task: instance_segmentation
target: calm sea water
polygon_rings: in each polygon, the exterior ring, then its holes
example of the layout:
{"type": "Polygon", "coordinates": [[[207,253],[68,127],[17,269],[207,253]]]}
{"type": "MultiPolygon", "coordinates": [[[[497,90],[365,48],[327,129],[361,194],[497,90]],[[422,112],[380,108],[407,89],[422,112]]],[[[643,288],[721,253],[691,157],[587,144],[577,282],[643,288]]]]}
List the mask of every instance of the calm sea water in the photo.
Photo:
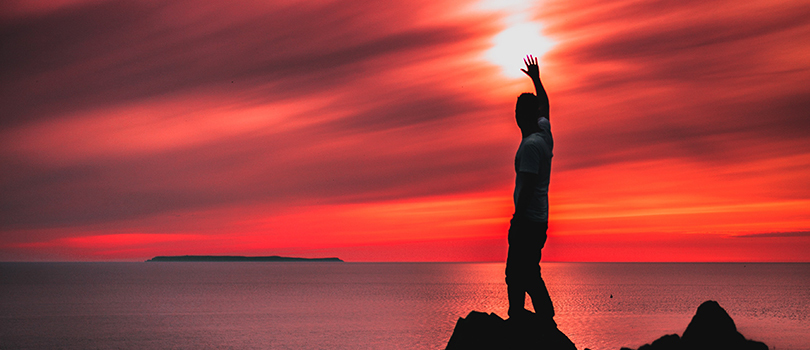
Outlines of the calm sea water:
{"type": "MultiPolygon", "coordinates": [[[[507,305],[502,263],[0,263],[0,349],[444,349],[457,319],[474,310],[494,312],[505,317],[507,305]]],[[[622,346],[636,347],[669,333],[682,333],[700,303],[712,298],[727,310],[744,336],[767,343],[771,349],[810,349],[810,264],[687,264],[543,263],[543,272],[557,310],[557,324],[581,348],[618,350],[622,346]]]]}

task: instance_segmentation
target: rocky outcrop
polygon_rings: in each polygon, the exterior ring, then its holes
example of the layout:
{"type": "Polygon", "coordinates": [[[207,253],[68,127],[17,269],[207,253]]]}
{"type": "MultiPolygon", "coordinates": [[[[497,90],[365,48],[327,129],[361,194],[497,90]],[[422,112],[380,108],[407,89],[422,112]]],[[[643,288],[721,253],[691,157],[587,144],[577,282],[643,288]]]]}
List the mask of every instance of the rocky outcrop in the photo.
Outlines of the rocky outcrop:
{"type": "MultiPolygon", "coordinates": [[[[532,349],[555,350],[576,350],[575,345],[559,330],[552,320],[544,320],[532,314],[516,319],[504,320],[494,313],[489,314],[473,311],[464,318],[459,319],[445,350],[490,349],[532,349]]],[[[640,350],[714,350],[723,349],[746,350],[769,350],[764,343],[746,339],[737,330],[734,321],[716,301],[707,301],[699,306],[695,315],[681,336],[674,334],[664,336],[637,349],[640,350]]],[[[621,350],[632,350],[626,347],[621,350]]]]}
{"type": "MultiPolygon", "coordinates": [[[[649,344],[642,346],[637,350],[709,350],[724,349],[747,350],[769,350],[764,343],[747,339],[737,331],[734,321],[722,307],[715,301],[709,300],[699,306],[695,315],[680,338],[677,334],[666,335],[649,344]]],[[[621,350],[630,350],[628,347],[621,350]]]]}
{"type": "Polygon", "coordinates": [[[525,317],[504,319],[493,313],[489,314],[473,311],[464,318],[459,318],[453,333],[445,350],[488,349],[537,349],[560,350],[576,350],[575,345],[557,327],[552,319],[542,319],[529,312],[525,317]]]}

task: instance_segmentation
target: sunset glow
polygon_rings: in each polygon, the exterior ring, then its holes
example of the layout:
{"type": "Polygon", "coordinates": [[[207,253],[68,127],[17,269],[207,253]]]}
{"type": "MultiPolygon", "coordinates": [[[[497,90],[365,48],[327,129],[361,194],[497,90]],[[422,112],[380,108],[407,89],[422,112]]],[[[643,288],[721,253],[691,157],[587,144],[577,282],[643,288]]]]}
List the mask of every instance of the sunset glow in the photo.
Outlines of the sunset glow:
{"type": "Polygon", "coordinates": [[[553,40],[544,36],[541,22],[530,18],[534,7],[542,6],[543,2],[536,2],[517,0],[507,1],[485,0],[480,3],[481,8],[486,11],[496,11],[503,14],[504,29],[492,37],[492,47],[485,52],[485,58],[490,62],[500,67],[503,75],[513,78],[520,78],[525,76],[516,66],[515,62],[519,62],[527,55],[527,51],[538,57],[542,58],[555,44],[553,40]]]}
{"type": "Polygon", "coordinates": [[[533,87],[520,70],[526,53],[540,57],[541,75],[549,93],[555,142],[550,193],[550,239],[543,251],[545,261],[810,261],[810,60],[810,7],[798,2],[761,0],[696,3],[615,1],[294,1],[205,3],[189,0],[115,2],[102,0],[34,2],[13,0],[0,5],[2,22],[0,164],[0,261],[144,260],[157,255],[212,254],[244,255],[337,256],[348,261],[502,261],[506,254],[506,232],[512,210],[513,160],[521,136],[514,122],[514,99],[533,87]]]}

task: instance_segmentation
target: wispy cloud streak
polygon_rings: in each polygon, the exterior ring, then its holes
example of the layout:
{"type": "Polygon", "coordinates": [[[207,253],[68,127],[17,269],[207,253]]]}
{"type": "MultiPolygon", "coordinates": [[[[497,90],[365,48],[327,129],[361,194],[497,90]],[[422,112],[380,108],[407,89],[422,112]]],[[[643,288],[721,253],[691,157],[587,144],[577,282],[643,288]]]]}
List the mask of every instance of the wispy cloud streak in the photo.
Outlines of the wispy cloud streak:
{"type": "Polygon", "coordinates": [[[800,58],[806,54],[807,45],[795,45],[807,39],[810,27],[804,19],[810,14],[807,7],[795,2],[720,2],[706,3],[659,1],[644,3],[627,1],[583,2],[554,2],[540,13],[539,18],[547,23],[548,36],[563,38],[558,48],[546,58],[566,81],[557,98],[565,103],[560,109],[587,99],[589,108],[575,107],[571,116],[577,132],[565,135],[575,137],[566,141],[572,156],[563,161],[570,167],[583,167],[608,163],[661,158],[665,153],[672,157],[711,162],[741,162],[775,155],[808,154],[810,150],[803,134],[798,131],[810,128],[806,112],[810,107],[810,89],[802,82],[810,78],[810,67],[800,58]]]}
{"type": "MultiPolygon", "coordinates": [[[[187,237],[200,237],[194,248],[209,251],[232,239],[231,251],[307,250],[295,242],[323,240],[363,259],[362,249],[431,241],[425,232],[455,243],[469,233],[471,251],[480,252],[483,243],[503,236],[509,213],[508,203],[513,179],[512,160],[519,136],[512,115],[514,99],[530,83],[513,80],[489,59],[500,40],[520,43],[522,38],[509,38],[510,14],[531,12],[520,21],[533,20],[555,46],[542,58],[542,74],[550,95],[556,142],[551,187],[552,233],[575,243],[579,237],[601,237],[589,249],[619,245],[628,237],[651,233],[650,247],[672,241],[686,233],[714,235],[705,243],[765,232],[804,232],[810,223],[804,204],[808,199],[810,80],[808,6],[794,1],[546,1],[486,8],[474,1],[241,1],[211,4],[188,0],[115,2],[98,0],[39,3],[13,0],[0,5],[0,104],[4,108],[0,129],[0,256],[22,256],[37,249],[74,258],[84,256],[80,248],[98,241],[116,249],[93,251],[94,257],[136,256],[158,246],[166,253],[187,237]],[[301,233],[313,215],[335,221],[345,242],[329,233],[329,224],[301,233]],[[402,205],[418,209],[400,217],[380,214],[402,205]],[[451,202],[485,221],[442,209],[451,202]],[[440,230],[441,212],[458,225],[440,230]],[[361,216],[345,214],[362,212],[377,221],[373,229],[361,216]]],[[[803,235],[790,235],[792,245],[810,244],[803,235]]],[[[538,53],[548,47],[526,47],[526,53],[538,53]]],[[[768,236],[771,247],[779,247],[779,237],[768,236]]]]}
{"type": "Polygon", "coordinates": [[[480,156],[498,157],[500,140],[488,137],[454,143],[455,133],[471,129],[458,123],[478,120],[493,104],[468,94],[483,85],[468,81],[464,92],[462,75],[477,67],[494,72],[493,68],[474,60],[476,49],[486,46],[486,35],[497,28],[495,16],[463,10],[465,3],[428,4],[359,2],[263,3],[204,5],[191,1],[88,3],[10,19],[2,28],[8,50],[4,50],[3,104],[8,107],[4,120],[3,161],[12,169],[3,176],[3,226],[18,227],[88,224],[148,216],[163,212],[260,201],[290,205],[310,201],[364,200],[450,193],[475,187],[489,189],[495,178],[480,156]],[[423,16],[432,11],[446,14],[435,18],[423,16]]]}

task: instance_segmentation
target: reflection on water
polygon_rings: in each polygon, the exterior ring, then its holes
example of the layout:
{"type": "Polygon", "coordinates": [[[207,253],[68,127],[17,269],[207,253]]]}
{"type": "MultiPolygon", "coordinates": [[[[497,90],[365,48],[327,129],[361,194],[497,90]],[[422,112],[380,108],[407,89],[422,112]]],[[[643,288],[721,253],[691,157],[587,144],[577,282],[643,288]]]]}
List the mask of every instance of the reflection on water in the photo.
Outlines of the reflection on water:
{"type": "MultiPolygon", "coordinates": [[[[502,263],[480,264],[413,263],[409,264],[315,263],[5,263],[0,264],[0,348],[26,347],[35,349],[64,348],[195,348],[296,349],[319,348],[348,349],[443,349],[457,320],[473,309],[505,315],[508,308],[502,263]]],[[[623,346],[637,347],[668,333],[682,333],[701,301],[716,299],[733,317],[744,336],[765,342],[774,349],[799,349],[810,343],[805,327],[810,309],[810,264],[609,264],[543,263],[543,272],[556,308],[558,325],[580,348],[617,349],[623,346]]]]}

